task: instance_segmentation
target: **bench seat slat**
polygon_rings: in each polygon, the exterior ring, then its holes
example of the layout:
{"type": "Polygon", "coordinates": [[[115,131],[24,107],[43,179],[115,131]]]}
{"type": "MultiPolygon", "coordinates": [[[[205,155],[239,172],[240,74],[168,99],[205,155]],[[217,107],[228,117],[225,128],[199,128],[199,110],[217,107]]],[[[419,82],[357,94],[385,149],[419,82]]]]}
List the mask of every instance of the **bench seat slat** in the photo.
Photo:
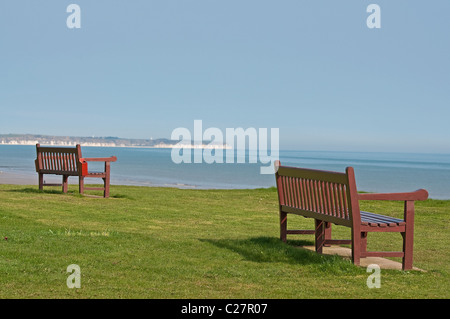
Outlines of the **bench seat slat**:
{"type": "Polygon", "coordinates": [[[361,224],[364,225],[368,225],[376,227],[382,227],[391,226],[389,227],[400,226],[405,225],[405,224],[404,220],[399,219],[387,216],[377,214],[363,211],[360,212],[361,216],[361,224]]]}
{"type": "Polygon", "coordinates": [[[94,177],[101,178],[106,176],[106,174],[101,172],[90,172],[86,175],[83,176],[88,177],[94,177]]]}
{"type": "Polygon", "coordinates": [[[403,222],[403,219],[400,219],[388,216],[382,215],[380,214],[363,211],[360,211],[362,217],[363,216],[375,218],[379,220],[383,220],[389,222],[394,222],[398,223],[403,222]]]}

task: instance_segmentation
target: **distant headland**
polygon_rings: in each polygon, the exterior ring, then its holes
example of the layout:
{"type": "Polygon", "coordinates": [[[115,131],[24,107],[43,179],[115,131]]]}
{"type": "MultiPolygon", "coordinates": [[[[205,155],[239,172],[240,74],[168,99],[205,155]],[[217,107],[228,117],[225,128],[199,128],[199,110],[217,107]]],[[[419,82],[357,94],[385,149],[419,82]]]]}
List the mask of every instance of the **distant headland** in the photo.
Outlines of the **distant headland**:
{"type": "Polygon", "coordinates": [[[108,136],[106,137],[82,137],[60,136],[25,134],[0,134],[0,145],[35,145],[38,143],[42,145],[57,146],[75,146],[77,143],[83,146],[102,147],[129,147],[152,148],[205,148],[224,149],[228,148],[227,144],[205,143],[198,145],[193,143],[189,144],[184,143],[182,144],[178,141],[164,138],[152,139],[131,139],[108,136]]]}

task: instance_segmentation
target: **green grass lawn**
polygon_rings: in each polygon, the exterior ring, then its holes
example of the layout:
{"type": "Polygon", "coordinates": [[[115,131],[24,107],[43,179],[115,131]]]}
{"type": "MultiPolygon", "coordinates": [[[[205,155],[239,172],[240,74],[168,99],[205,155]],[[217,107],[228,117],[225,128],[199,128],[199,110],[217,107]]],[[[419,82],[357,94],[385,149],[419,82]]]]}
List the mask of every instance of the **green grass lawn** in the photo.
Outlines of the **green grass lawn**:
{"type": "MultiPolygon", "coordinates": [[[[414,265],[427,272],[388,270],[381,270],[381,288],[368,289],[366,282],[369,275],[364,268],[356,267],[349,261],[336,256],[324,256],[298,248],[300,244],[313,244],[313,235],[290,236],[287,245],[279,241],[277,189],[237,190],[191,190],[122,186],[111,186],[111,199],[85,197],[78,194],[76,186],[71,186],[67,195],[57,191],[38,191],[36,186],[0,185],[0,298],[246,298],[449,298],[449,223],[450,201],[430,200],[416,203],[414,265]],[[69,274],[66,269],[71,264],[79,264],[81,271],[81,289],[69,289],[66,284],[69,274]]],[[[400,250],[402,243],[400,234],[369,234],[369,250],[400,250]]],[[[362,209],[398,217],[402,216],[403,203],[394,202],[361,202],[362,209]]],[[[293,215],[289,227],[312,228],[313,220],[293,215]]],[[[350,238],[349,228],[334,227],[333,232],[339,238],[350,238]]]]}

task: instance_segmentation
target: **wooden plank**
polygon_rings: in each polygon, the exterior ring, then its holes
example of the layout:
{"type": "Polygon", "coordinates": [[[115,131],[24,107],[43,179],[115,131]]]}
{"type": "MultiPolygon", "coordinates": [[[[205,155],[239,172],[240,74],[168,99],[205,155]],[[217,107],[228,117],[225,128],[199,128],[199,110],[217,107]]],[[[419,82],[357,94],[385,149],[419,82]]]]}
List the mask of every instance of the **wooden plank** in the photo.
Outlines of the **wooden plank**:
{"type": "Polygon", "coordinates": [[[315,211],[321,213],[322,213],[320,205],[319,196],[319,189],[318,185],[319,181],[315,180],[314,179],[313,184],[315,203],[315,211]]]}
{"type": "Polygon", "coordinates": [[[70,160],[70,170],[73,171],[77,171],[77,167],[78,169],[76,162],[76,158],[75,154],[69,154],[70,160]]]}
{"type": "Polygon", "coordinates": [[[53,152],[51,152],[48,157],[49,159],[49,166],[51,170],[58,171],[55,169],[54,162],[54,157],[53,152]]]}
{"type": "Polygon", "coordinates": [[[313,193],[312,182],[314,182],[310,179],[308,179],[307,182],[308,196],[310,203],[310,210],[312,211],[316,211],[314,201],[313,193]]]}
{"type": "Polygon", "coordinates": [[[325,239],[325,232],[324,227],[325,229],[324,221],[316,219],[315,220],[315,249],[317,253],[322,253],[325,239]]]}
{"type": "Polygon", "coordinates": [[[291,205],[290,196],[289,188],[287,180],[288,178],[287,176],[283,176],[283,187],[285,194],[285,196],[286,204],[290,206],[291,205]]]}
{"type": "MultiPolygon", "coordinates": [[[[349,201],[348,205],[349,213],[349,219],[354,220],[359,222],[354,224],[355,227],[358,228],[360,223],[360,211],[359,202],[357,197],[358,193],[357,190],[355,177],[354,173],[354,169],[351,167],[347,167],[346,170],[348,181],[346,184],[347,186],[347,197],[349,201]]],[[[359,247],[360,241],[359,235],[353,239],[357,242],[357,246],[359,247]]],[[[355,234],[359,233],[359,229],[352,229],[355,234]]]]}
{"type": "Polygon", "coordinates": [[[414,226],[414,201],[405,201],[404,206],[404,217],[407,222],[405,226],[405,231],[402,235],[404,240],[403,241],[403,250],[405,253],[404,258],[402,262],[402,267],[404,270],[411,269],[413,264],[413,248],[414,226]]]}
{"type": "Polygon", "coordinates": [[[347,184],[348,181],[345,173],[318,170],[292,167],[284,166],[280,166],[277,173],[281,176],[288,176],[313,180],[325,181],[343,184],[347,184]]]}
{"type": "Polygon", "coordinates": [[[328,207],[328,210],[324,213],[331,216],[333,216],[332,213],[333,208],[332,206],[331,197],[330,186],[330,182],[326,182],[325,185],[326,195],[326,199],[328,207]]]}
{"type": "Polygon", "coordinates": [[[303,191],[302,197],[304,198],[304,205],[303,209],[307,209],[306,210],[310,209],[310,204],[308,196],[307,181],[305,179],[301,178],[302,187],[303,191]]]}
{"type": "Polygon", "coordinates": [[[63,170],[67,171],[69,170],[68,166],[69,168],[68,161],[68,154],[64,153],[62,153],[62,161],[63,163],[62,168],[63,170]]]}
{"type": "Polygon", "coordinates": [[[341,216],[346,219],[349,219],[349,209],[348,202],[349,200],[347,196],[347,187],[346,185],[342,185],[342,193],[344,205],[345,216],[341,216]]]}
{"type": "Polygon", "coordinates": [[[333,216],[323,214],[312,211],[300,209],[282,205],[281,208],[283,212],[295,214],[304,216],[305,217],[319,219],[324,221],[333,223],[339,225],[347,226],[348,227],[352,227],[352,221],[347,219],[344,219],[333,216]]]}
{"type": "Polygon", "coordinates": [[[38,151],[42,153],[47,152],[60,152],[69,153],[73,153],[75,154],[77,150],[73,147],[50,147],[44,146],[46,147],[41,146],[39,148],[38,146],[38,151]]]}
{"type": "Polygon", "coordinates": [[[343,185],[342,184],[338,184],[338,196],[340,211],[340,217],[342,218],[346,218],[346,215],[343,202],[344,202],[342,194],[343,185]]]}
{"type": "Polygon", "coordinates": [[[300,199],[298,185],[298,178],[293,178],[292,181],[293,193],[294,199],[294,203],[295,207],[299,208],[301,207],[300,203],[300,199]]]}
{"type": "Polygon", "coordinates": [[[303,179],[304,191],[305,191],[306,207],[307,210],[312,210],[312,207],[309,194],[309,188],[308,181],[307,179],[303,179]]]}
{"type": "Polygon", "coordinates": [[[296,207],[301,208],[302,206],[301,202],[301,198],[299,186],[299,179],[295,177],[294,182],[295,195],[296,201],[296,207]]]}
{"type": "Polygon", "coordinates": [[[277,174],[276,175],[277,193],[278,193],[279,203],[280,206],[285,204],[284,187],[283,189],[282,180],[283,177],[277,174]]]}
{"type": "Polygon", "coordinates": [[[285,176],[283,177],[284,183],[284,187],[286,198],[287,205],[291,206],[291,197],[289,185],[289,180],[288,182],[289,177],[285,176]]]}
{"type": "Polygon", "coordinates": [[[372,227],[368,225],[360,225],[360,231],[363,232],[404,232],[405,230],[405,225],[401,225],[390,227],[372,227]]]}
{"type": "Polygon", "coordinates": [[[340,217],[338,211],[338,209],[336,201],[336,183],[332,183],[330,184],[331,194],[331,200],[333,209],[332,210],[332,215],[338,217],[340,217]]]}
{"type": "Polygon", "coordinates": [[[280,210],[279,214],[280,232],[280,239],[281,241],[286,242],[287,238],[287,213],[285,213],[280,210]]]}
{"type": "Polygon", "coordinates": [[[315,180],[314,179],[310,179],[309,182],[310,193],[312,205],[312,210],[316,212],[320,212],[317,209],[316,205],[315,194],[314,184],[315,180]]]}
{"type": "Polygon", "coordinates": [[[61,163],[62,165],[62,159],[61,154],[59,151],[57,154],[56,152],[55,160],[54,158],[56,165],[57,169],[59,170],[63,170],[61,163]]]}
{"type": "Polygon", "coordinates": [[[299,178],[299,184],[301,189],[300,194],[302,201],[302,206],[299,208],[303,209],[307,209],[308,205],[307,197],[306,195],[306,191],[305,180],[301,178],[299,178]]]}
{"type": "Polygon", "coordinates": [[[364,211],[360,211],[361,216],[361,220],[362,222],[383,223],[387,224],[404,225],[405,221],[403,220],[387,216],[377,214],[364,211]]]}
{"type": "Polygon", "coordinates": [[[341,184],[334,183],[333,188],[334,196],[335,212],[336,216],[342,218],[341,214],[340,209],[338,198],[338,185],[340,185],[341,184]]]}
{"type": "Polygon", "coordinates": [[[322,198],[324,205],[323,215],[324,214],[328,214],[330,210],[330,205],[328,197],[328,182],[324,181],[322,181],[322,198]]]}
{"type": "Polygon", "coordinates": [[[50,170],[44,169],[46,170],[40,170],[39,173],[46,174],[59,175],[63,175],[78,176],[78,174],[75,170],[75,172],[71,171],[62,171],[50,170]]]}
{"type": "Polygon", "coordinates": [[[358,194],[359,201],[360,200],[394,200],[398,201],[415,200],[426,200],[428,197],[428,192],[424,189],[420,189],[413,192],[401,193],[368,193],[358,194]]]}
{"type": "Polygon", "coordinates": [[[318,209],[317,207],[318,212],[322,213],[322,215],[324,211],[323,206],[322,189],[322,181],[315,181],[316,193],[317,203],[318,209]]]}
{"type": "Polygon", "coordinates": [[[46,152],[45,154],[46,162],[46,169],[51,170],[52,170],[50,157],[49,153],[46,152]]]}
{"type": "Polygon", "coordinates": [[[315,230],[287,230],[287,234],[315,234],[315,230]]]}
{"type": "Polygon", "coordinates": [[[96,158],[83,158],[84,161],[101,162],[113,162],[117,161],[117,157],[115,156],[110,156],[112,157],[96,158]]]}
{"type": "Polygon", "coordinates": [[[293,205],[298,208],[299,206],[299,200],[298,191],[296,187],[296,184],[297,178],[291,178],[291,187],[293,199],[293,205]]]}
{"type": "Polygon", "coordinates": [[[50,160],[50,165],[51,169],[56,171],[59,169],[56,169],[54,155],[54,153],[52,152],[49,158],[50,160]]]}
{"type": "Polygon", "coordinates": [[[43,168],[46,170],[48,170],[49,166],[48,161],[48,157],[46,153],[43,153],[43,159],[44,163],[43,168]]]}
{"type": "Polygon", "coordinates": [[[315,203],[314,204],[313,186],[313,181],[312,179],[308,179],[307,182],[308,196],[310,203],[310,210],[316,212],[315,203]]]}
{"type": "Polygon", "coordinates": [[[289,194],[290,206],[295,207],[294,192],[292,183],[292,179],[291,177],[287,177],[287,187],[289,194]]]}
{"type": "MultiPolygon", "coordinates": [[[[371,224],[369,223],[383,224],[393,226],[401,224],[399,223],[385,221],[378,219],[370,217],[363,217],[362,215],[361,220],[361,221],[363,224],[366,223],[371,224]]],[[[405,223],[403,222],[402,222],[403,224],[405,223]]]]}

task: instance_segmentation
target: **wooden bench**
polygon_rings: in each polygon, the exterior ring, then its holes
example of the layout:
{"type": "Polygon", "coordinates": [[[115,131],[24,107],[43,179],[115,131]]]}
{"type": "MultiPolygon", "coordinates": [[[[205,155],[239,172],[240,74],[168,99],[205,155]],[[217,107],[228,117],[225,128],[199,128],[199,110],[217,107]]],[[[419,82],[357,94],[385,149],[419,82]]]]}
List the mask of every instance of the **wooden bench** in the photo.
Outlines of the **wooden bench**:
{"type": "Polygon", "coordinates": [[[406,193],[390,193],[380,194],[364,193],[358,194],[353,167],[347,167],[345,173],[333,172],[310,169],[282,166],[278,160],[275,164],[275,171],[279,202],[280,226],[280,239],[285,242],[288,234],[315,234],[315,252],[322,253],[323,245],[338,244],[351,244],[352,260],[354,264],[360,265],[360,258],[373,256],[380,257],[402,257],[402,269],[407,270],[412,269],[413,257],[414,207],[414,201],[428,199],[428,192],[423,189],[406,193]],[[401,233],[403,240],[403,250],[398,252],[379,252],[367,251],[367,236],[368,232],[396,232],[401,233]],[[404,201],[404,218],[400,219],[368,212],[360,211],[359,200],[381,200],[404,201]],[[315,219],[315,230],[287,230],[287,214],[295,214],[315,219]],[[351,228],[351,240],[331,240],[331,224],[341,225],[351,228]]]}
{"type": "Polygon", "coordinates": [[[110,164],[118,159],[114,156],[106,158],[83,158],[81,152],[80,144],[75,147],[41,147],[40,144],[36,144],[37,158],[35,161],[36,171],[39,175],[39,189],[42,190],[44,186],[62,186],[62,191],[67,194],[68,186],[68,180],[69,176],[79,176],[79,192],[83,195],[85,190],[103,190],[105,198],[109,197],[110,179],[110,164]],[[44,174],[62,175],[62,184],[44,184],[44,174]],[[102,178],[104,187],[85,187],[84,182],[84,178],[102,178]],[[88,167],[88,162],[105,162],[104,172],[89,172],[88,167]]]}

